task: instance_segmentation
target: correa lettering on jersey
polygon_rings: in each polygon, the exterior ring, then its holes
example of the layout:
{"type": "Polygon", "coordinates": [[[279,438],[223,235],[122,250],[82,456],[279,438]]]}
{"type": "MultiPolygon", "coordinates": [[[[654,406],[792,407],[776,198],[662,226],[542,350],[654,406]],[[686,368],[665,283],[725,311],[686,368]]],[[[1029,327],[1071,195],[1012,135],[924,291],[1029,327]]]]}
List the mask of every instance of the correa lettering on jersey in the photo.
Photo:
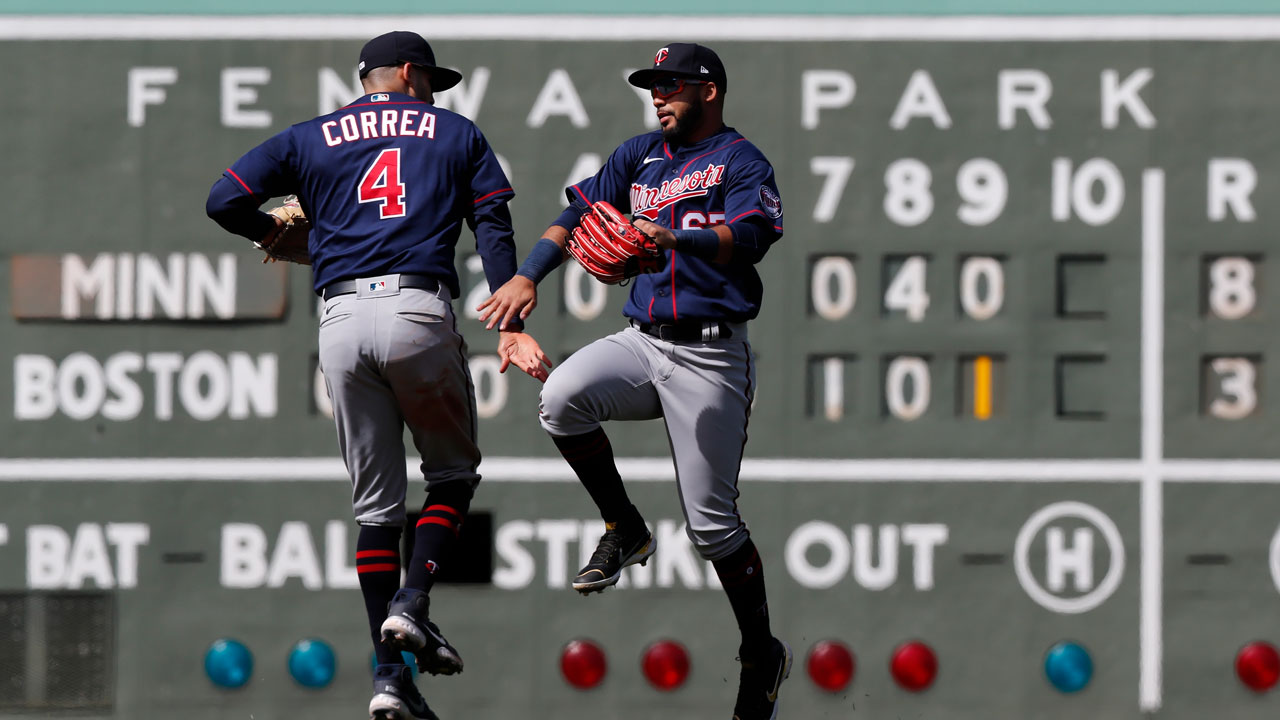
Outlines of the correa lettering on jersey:
{"type": "Polygon", "coordinates": [[[366,111],[345,115],[338,119],[325,122],[321,127],[327,147],[336,147],[344,142],[402,136],[424,137],[434,140],[436,115],[412,109],[401,110],[388,108],[377,111],[366,111]]]}
{"type": "Polygon", "coordinates": [[[630,192],[631,205],[633,214],[643,216],[652,220],[656,218],[660,210],[679,200],[707,195],[711,188],[722,183],[725,171],[725,164],[709,164],[706,168],[663,182],[657,188],[638,183],[633,183],[630,192]]]}

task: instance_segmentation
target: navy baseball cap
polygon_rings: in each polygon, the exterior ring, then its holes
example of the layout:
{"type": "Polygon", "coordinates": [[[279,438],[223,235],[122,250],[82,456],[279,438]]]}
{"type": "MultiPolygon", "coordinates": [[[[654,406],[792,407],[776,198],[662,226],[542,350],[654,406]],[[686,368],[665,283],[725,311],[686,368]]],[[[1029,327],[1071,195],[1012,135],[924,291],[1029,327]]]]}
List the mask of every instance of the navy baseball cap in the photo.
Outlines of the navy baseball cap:
{"type": "Polygon", "coordinates": [[[723,91],[727,89],[727,78],[723,64],[715,52],[706,46],[692,43],[670,43],[658,50],[655,55],[653,67],[633,72],[628,78],[628,82],[637,87],[648,88],[657,77],[680,77],[712,81],[723,91]]]}
{"type": "Polygon", "coordinates": [[[394,31],[375,37],[366,43],[360,53],[358,69],[360,78],[366,77],[370,70],[379,67],[399,65],[406,62],[428,70],[432,80],[432,91],[443,91],[453,87],[461,81],[462,75],[454,70],[437,66],[433,52],[426,40],[416,33],[408,31],[394,31]]]}

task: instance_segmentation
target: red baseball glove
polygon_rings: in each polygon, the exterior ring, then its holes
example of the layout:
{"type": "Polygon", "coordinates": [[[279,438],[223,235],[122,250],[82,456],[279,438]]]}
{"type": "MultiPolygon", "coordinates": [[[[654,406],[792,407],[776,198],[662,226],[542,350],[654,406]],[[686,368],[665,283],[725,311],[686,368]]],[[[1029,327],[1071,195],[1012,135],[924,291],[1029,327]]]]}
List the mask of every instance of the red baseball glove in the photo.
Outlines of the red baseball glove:
{"type": "Polygon", "coordinates": [[[568,242],[568,250],[587,272],[606,284],[623,284],[631,278],[643,273],[651,273],[660,270],[664,263],[664,257],[661,250],[652,239],[645,235],[608,202],[598,201],[582,216],[579,227],[574,229],[568,242]]]}

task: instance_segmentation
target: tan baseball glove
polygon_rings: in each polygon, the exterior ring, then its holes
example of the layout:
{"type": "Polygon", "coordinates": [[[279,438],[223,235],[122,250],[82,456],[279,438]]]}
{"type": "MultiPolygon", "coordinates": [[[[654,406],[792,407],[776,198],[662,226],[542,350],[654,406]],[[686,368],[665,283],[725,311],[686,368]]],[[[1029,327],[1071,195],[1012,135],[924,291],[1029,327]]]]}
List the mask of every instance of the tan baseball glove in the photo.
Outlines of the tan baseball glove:
{"type": "Polygon", "coordinates": [[[308,245],[311,223],[305,215],[296,196],[285,197],[283,205],[271,209],[267,212],[282,221],[283,225],[278,226],[275,232],[262,241],[254,243],[256,247],[265,253],[264,263],[282,260],[307,265],[311,264],[308,245]]]}

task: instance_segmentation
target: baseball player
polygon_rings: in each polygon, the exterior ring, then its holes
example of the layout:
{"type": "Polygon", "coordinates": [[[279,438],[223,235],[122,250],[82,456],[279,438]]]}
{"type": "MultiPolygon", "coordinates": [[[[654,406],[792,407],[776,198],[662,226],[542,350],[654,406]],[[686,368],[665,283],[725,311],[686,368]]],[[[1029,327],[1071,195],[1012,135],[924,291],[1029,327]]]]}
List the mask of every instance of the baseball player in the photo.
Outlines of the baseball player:
{"type": "MultiPolygon", "coordinates": [[[[235,162],[211,188],[207,213],[227,230],[259,242],[277,232],[280,222],[257,209],[268,198],[296,193],[312,224],[309,245],[315,291],[325,300],[319,326],[319,359],[332,402],[340,449],[353,483],[353,509],[359,528],[356,563],[377,659],[369,713],[372,719],[436,718],[414,685],[412,670],[403,663],[400,650],[415,652],[420,670],[448,675],[463,670],[460,656],[428,618],[428,595],[439,568],[449,561],[451,548],[479,481],[475,399],[464,341],[456,329],[451,300],[460,294],[453,256],[463,224],[472,228],[491,288],[510,280],[517,268],[508,203],[514,193],[481,131],[467,118],[433,106],[433,94],[459,83],[461,74],[436,65],[430,44],[413,32],[393,32],[371,39],[360,52],[359,71],[365,95],[339,110],[293,126],[268,139],[235,162]],[[407,425],[420,456],[428,493],[414,531],[414,548],[403,590],[400,586],[400,539],[406,520],[406,466],[402,435],[407,425]]],[[[508,323],[497,344],[503,370],[511,363],[542,381],[550,364],[537,344],[517,323],[508,323]]]]}
{"type": "Polygon", "coordinates": [[[649,89],[662,129],[624,141],[595,176],[566,189],[571,205],[544,234],[514,278],[479,307],[490,328],[526,318],[536,304],[536,284],[563,260],[566,241],[588,204],[603,200],[634,215],[634,225],[664,248],[664,268],[635,277],[624,311],[630,327],[581,348],[550,375],[541,392],[540,421],[599,509],[607,527],[594,555],[574,580],[573,587],[586,595],[617,583],[623,567],[646,560],[656,549],[649,529],[626,493],[601,421],[664,418],[676,468],[677,485],[690,539],[703,557],[713,562],[741,631],[741,677],[734,718],[741,720],[776,718],[778,691],[792,664],[792,649],[771,634],[761,560],[737,509],[737,481],[756,382],[746,322],[758,315],[763,287],[754,266],[782,234],[782,206],[770,163],[757,148],[722,120],[727,75],[715,51],[698,44],[671,43],[658,50],[652,66],[629,75],[630,84],[649,89]]]}

